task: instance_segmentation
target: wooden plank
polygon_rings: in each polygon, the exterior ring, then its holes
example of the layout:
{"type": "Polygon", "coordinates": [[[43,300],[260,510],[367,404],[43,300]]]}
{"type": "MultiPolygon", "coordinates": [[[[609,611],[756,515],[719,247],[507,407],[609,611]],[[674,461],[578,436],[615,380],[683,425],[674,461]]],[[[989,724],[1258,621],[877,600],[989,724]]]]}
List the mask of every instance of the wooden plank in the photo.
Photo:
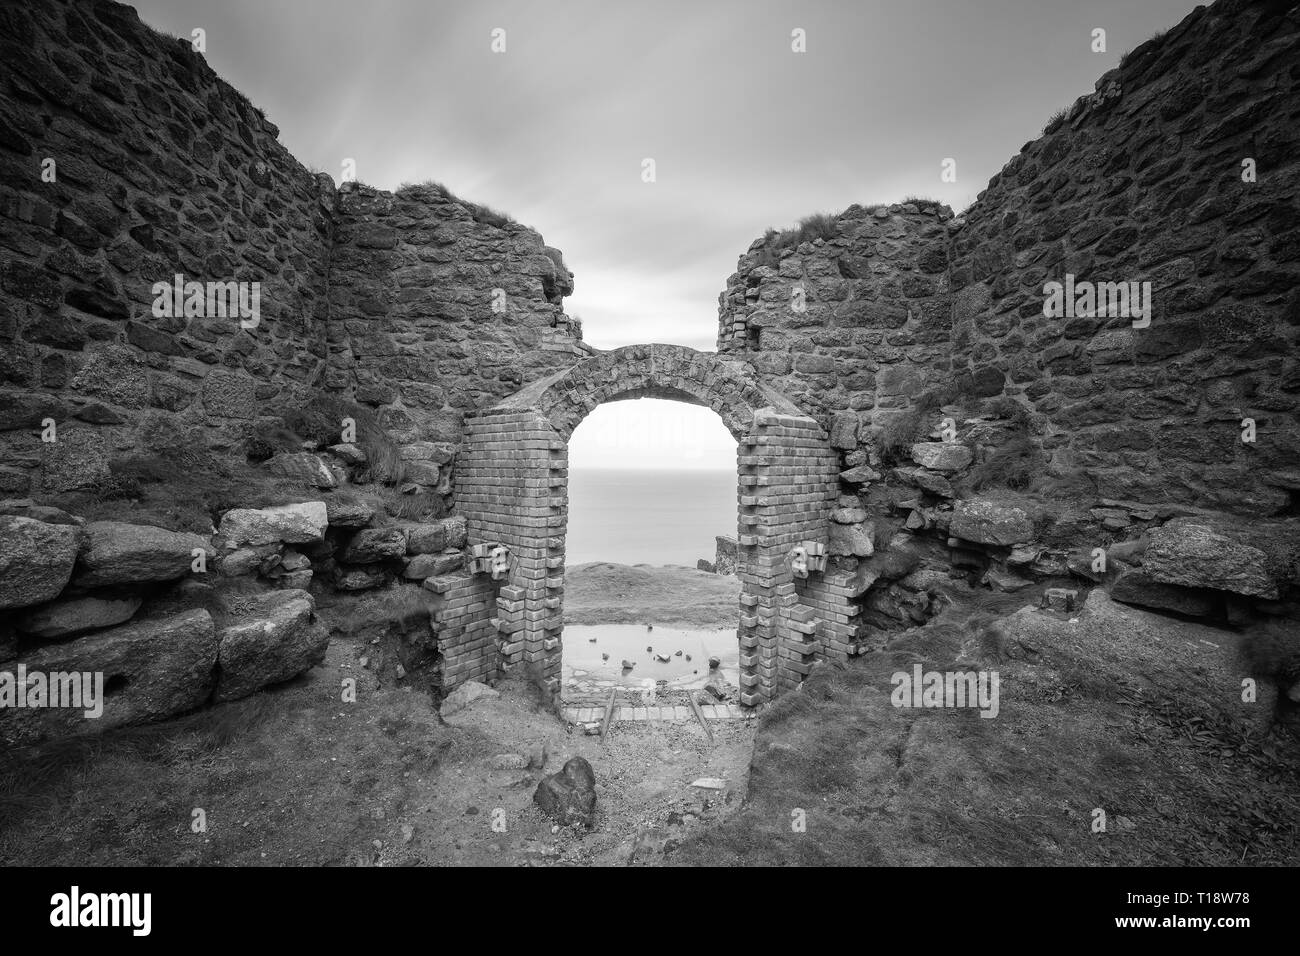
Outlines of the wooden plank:
{"type": "Polygon", "coordinates": [[[602,727],[600,734],[603,741],[609,728],[614,710],[615,699],[617,691],[617,688],[612,688],[605,710],[602,727]]]}
{"type": "Polygon", "coordinates": [[[704,730],[710,742],[714,741],[713,734],[706,720],[694,695],[688,693],[688,701],[693,711],[695,716],[704,730]]]}

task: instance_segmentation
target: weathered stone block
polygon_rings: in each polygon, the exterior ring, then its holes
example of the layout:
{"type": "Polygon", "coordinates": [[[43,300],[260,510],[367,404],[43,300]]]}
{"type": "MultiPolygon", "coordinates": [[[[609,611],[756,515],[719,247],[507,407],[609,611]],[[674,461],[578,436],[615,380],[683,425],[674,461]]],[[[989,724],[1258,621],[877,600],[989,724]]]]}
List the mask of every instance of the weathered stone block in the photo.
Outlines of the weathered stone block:
{"type": "Polygon", "coordinates": [[[249,377],[227,369],[213,369],[203,380],[201,392],[205,411],[214,418],[251,419],[256,416],[258,408],[255,382],[249,377]]]}
{"type": "Polygon", "coordinates": [[[229,547],[266,545],[276,543],[311,543],[323,540],[328,521],[327,504],[318,500],[259,509],[232,509],[222,517],[219,533],[229,547]]]}
{"type": "Polygon", "coordinates": [[[827,547],[828,553],[835,556],[845,556],[868,557],[874,553],[874,546],[869,528],[863,524],[848,525],[832,523],[829,528],[827,547]]]}
{"type": "Polygon", "coordinates": [[[30,606],[56,597],[69,582],[82,538],[82,530],[74,525],[51,524],[25,517],[0,514],[0,610],[30,606]]]}
{"type": "Polygon", "coordinates": [[[281,453],[274,456],[266,463],[266,467],[272,474],[323,489],[330,489],[337,486],[338,481],[332,472],[319,457],[308,452],[281,453]]]}
{"type": "Polygon", "coordinates": [[[204,705],[213,689],[217,659],[217,644],[213,621],[206,610],[191,610],[164,618],[131,623],[69,642],[50,645],[19,660],[29,674],[103,674],[103,715],[89,719],[83,710],[66,708],[24,709],[0,708],[0,737],[11,742],[31,742],[41,738],[102,731],[121,726],[161,719],[204,705]]]}
{"type": "Polygon", "coordinates": [[[374,509],[370,506],[361,502],[348,502],[330,499],[326,504],[329,525],[337,527],[352,528],[358,528],[363,527],[370,523],[374,515],[374,509]]]}
{"type": "Polygon", "coordinates": [[[209,544],[203,537],[185,532],[175,532],[150,526],[105,521],[88,523],[84,528],[85,538],[72,582],[80,587],[99,587],[107,585],[172,580],[189,572],[197,550],[208,552],[209,544]]]}
{"type": "Polygon", "coordinates": [[[911,457],[919,465],[936,471],[947,472],[956,472],[968,467],[974,458],[970,448],[960,444],[944,442],[923,442],[912,445],[911,457]]]}
{"type": "Polygon", "coordinates": [[[464,709],[479,699],[492,700],[500,696],[496,690],[480,682],[470,680],[461,684],[445,697],[440,706],[440,713],[444,718],[464,709]]]}
{"type": "Polygon", "coordinates": [[[131,349],[118,345],[110,345],[93,354],[73,380],[71,387],[80,397],[96,397],[128,409],[138,409],[146,406],[149,398],[149,386],[146,366],[131,349]]]}
{"type": "Polygon", "coordinates": [[[464,563],[464,557],[463,552],[455,551],[441,554],[418,554],[411,558],[407,563],[402,576],[411,580],[420,580],[445,574],[461,569],[464,563]]]}
{"type": "Polygon", "coordinates": [[[1034,533],[1033,523],[1029,515],[1019,508],[982,500],[965,500],[956,503],[949,531],[953,536],[976,543],[1000,546],[1009,546],[1030,541],[1034,533]]]}
{"type": "Polygon", "coordinates": [[[434,554],[450,549],[464,548],[466,541],[466,521],[464,516],[457,515],[434,522],[408,526],[404,529],[406,537],[406,553],[411,555],[434,554]]]}
{"type": "Polygon", "coordinates": [[[1162,583],[1154,580],[1141,569],[1123,567],[1108,589],[1110,599],[1127,604],[1170,611],[1193,616],[1207,616],[1213,614],[1223,601],[1211,593],[1182,586],[1162,583]]]}
{"type": "Polygon", "coordinates": [[[581,826],[589,829],[595,825],[596,794],[594,772],[588,762],[582,757],[574,757],[567,761],[561,771],[543,779],[534,794],[534,801],[541,810],[562,826],[581,826]]]}
{"type": "Polygon", "coordinates": [[[348,543],[340,555],[340,561],[351,564],[368,564],[402,557],[406,552],[406,538],[401,528],[391,527],[387,528],[367,528],[359,530],[348,543]]]}
{"type": "Polygon", "coordinates": [[[1142,567],[1145,574],[1157,583],[1209,588],[1270,599],[1278,598],[1277,586],[1267,566],[1267,555],[1263,551],[1190,518],[1172,520],[1150,532],[1149,543],[1143,555],[1142,567]]]}
{"type": "Polygon", "coordinates": [[[142,599],[136,595],[117,598],[85,597],[59,601],[29,610],[18,619],[17,628],[35,638],[47,640],[64,638],[120,624],[130,619],[141,605],[142,599]]]}
{"type": "Polygon", "coordinates": [[[290,589],[272,592],[259,598],[244,614],[247,618],[222,630],[219,635],[219,678],[214,697],[217,702],[240,699],[263,687],[287,681],[323,660],[329,639],[328,629],[315,621],[313,599],[306,591],[290,589]]]}

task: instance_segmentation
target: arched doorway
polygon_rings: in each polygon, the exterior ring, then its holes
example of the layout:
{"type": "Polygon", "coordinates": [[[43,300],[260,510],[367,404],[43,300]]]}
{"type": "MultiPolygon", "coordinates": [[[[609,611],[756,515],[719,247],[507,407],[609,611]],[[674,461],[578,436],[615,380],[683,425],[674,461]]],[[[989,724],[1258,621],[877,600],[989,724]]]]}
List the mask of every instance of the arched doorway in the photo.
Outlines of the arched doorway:
{"type": "Polygon", "coordinates": [[[446,596],[440,649],[446,662],[444,684],[451,687],[467,673],[479,673],[494,653],[497,670],[524,669],[557,694],[561,671],[569,435],[591,410],[605,402],[641,396],[673,399],[712,407],[737,441],[737,536],[742,589],[738,611],[741,699],[748,707],[763,703],[803,680],[819,657],[847,657],[854,634],[847,582],[816,572],[804,574],[791,555],[797,548],[824,549],[830,512],[838,496],[838,459],[821,427],[786,398],[760,383],[747,365],[677,345],[635,345],[595,355],[530,386],[468,421],[456,471],[456,511],[465,516],[470,547],[503,544],[510,552],[510,572],[494,584],[466,582],[463,593],[446,596]]]}

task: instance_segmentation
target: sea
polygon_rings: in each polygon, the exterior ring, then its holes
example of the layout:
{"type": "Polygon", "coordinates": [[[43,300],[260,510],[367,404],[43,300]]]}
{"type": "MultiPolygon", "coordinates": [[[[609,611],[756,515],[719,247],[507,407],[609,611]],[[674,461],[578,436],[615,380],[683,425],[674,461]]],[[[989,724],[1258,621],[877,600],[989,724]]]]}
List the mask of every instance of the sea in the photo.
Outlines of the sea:
{"type": "Polygon", "coordinates": [[[737,479],[734,467],[728,470],[629,470],[585,468],[570,471],[568,489],[569,511],[565,561],[568,566],[597,561],[625,564],[676,565],[694,567],[699,558],[714,561],[717,535],[735,535],[737,526],[737,479]]]}

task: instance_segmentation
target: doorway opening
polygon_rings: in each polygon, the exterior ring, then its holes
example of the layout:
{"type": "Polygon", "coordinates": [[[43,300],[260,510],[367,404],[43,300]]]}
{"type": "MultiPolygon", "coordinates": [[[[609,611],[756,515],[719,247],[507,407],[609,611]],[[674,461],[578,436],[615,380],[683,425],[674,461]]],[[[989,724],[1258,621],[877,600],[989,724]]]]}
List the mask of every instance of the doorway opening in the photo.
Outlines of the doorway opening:
{"type": "Polygon", "coordinates": [[[647,398],[606,403],[593,410],[570,436],[568,460],[568,519],[565,548],[565,614],[560,699],[567,708],[604,704],[615,687],[620,697],[672,706],[684,693],[705,690],[708,702],[738,702],[739,656],[736,634],[741,583],[731,567],[722,575],[714,573],[719,538],[734,544],[738,517],[737,444],[718,416],[709,409],[676,401],[647,398]]]}

